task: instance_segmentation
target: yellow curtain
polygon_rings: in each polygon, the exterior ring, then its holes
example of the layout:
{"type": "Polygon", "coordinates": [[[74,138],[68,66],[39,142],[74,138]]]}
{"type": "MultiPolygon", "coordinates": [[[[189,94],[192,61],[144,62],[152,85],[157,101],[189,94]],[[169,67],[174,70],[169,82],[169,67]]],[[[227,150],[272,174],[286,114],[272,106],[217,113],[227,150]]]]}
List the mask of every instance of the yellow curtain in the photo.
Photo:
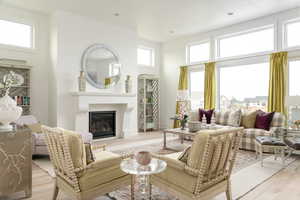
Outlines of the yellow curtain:
{"type": "MultiPolygon", "coordinates": [[[[184,93],[187,93],[188,87],[188,68],[187,66],[183,66],[181,67],[180,68],[180,72],[178,88],[178,96],[184,96],[184,93]]],[[[176,114],[180,114],[182,105],[185,102],[183,101],[177,97],[176,106],[176,114]]],[[[174,120],[174,122],[173,127],[176,128],[180,127],[180,122],[178,120],[174,120]]]]}
{"type": "Polygon", "coordinates": [[[288,63],[287,56],[287,52],[278,52],[280,53],[275,53],[271,54],[270,61],[270,72],[269,87],[268,108],[268,112],[280,112],[286,114],[285,103],[286,87],[287,69],[288,63]]]}
{"type": "Polygon", "coordinates": [[[215,62],[211,62],[209,63],[205,63],[205,71],[204,90],[204,109],[208,110],[209,109],[213,109],[215,108],[216,98],[216,87],[215,68],[215,62]]]}
{"type": "Polygon", "coordinates": [[[104,84],[106,87],[110,85],[111,83],[111,78],[105,78],[105,83],[104,84]]]}

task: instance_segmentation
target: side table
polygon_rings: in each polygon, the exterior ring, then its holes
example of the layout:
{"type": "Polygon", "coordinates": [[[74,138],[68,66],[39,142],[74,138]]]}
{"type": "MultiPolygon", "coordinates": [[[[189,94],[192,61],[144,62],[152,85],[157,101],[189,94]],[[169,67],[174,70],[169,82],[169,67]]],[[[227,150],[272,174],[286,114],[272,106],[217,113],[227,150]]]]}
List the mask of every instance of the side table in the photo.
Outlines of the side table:
{"type": "Polygon", "coordinates": [[[141,194],[141,197],[137,199],[151,199],[151,185],[149,181],[150,177],[150,175],[160,173],[166,169],[167,165],[168,164],[164,161],[159,159],[153,158],[152,159],[149,165],[145,166],[143,166],[137,163],[136,159],[130,158],[132,159],[126,159],[121,162],[120,166],[121,170],[127,173],[132,175],[131,188],[131,199],[133,200],[135,199],[134,190],[135,180],[138,175],[140,179],[139,185],[139,189],[141,194]]]}
{"type": "Polygon", "coordinates": [[[256,157],[260,154],[261,166],[263,166],[263,149],[266,148],[273,149],[275,158],[276,160],[278,153],[281,157],[283,167],[285,164],[285,151],[287,148],[286,144],[284,143],[283,139],[275,137],[267,136],[257,136],[255,139],[255,140],[256,157]]]}

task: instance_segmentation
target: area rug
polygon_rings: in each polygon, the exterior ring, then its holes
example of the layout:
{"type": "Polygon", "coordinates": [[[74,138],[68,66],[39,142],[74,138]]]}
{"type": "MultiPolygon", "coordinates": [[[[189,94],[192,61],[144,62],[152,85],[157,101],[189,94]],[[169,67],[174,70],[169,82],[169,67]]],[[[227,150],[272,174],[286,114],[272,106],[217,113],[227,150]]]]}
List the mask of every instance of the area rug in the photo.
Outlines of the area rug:
{"type": "MultiPolygon", "coordinates": [[[[246,151],[238,151],[237,156],[233,171],[232,180],[232,184],[233,196],[236,200],[240,199],[249,192],[282,170],[282,166],[280,161],[275,161],[273,156],[268,154],[264,155],[264,167],[261,167],[259,160],[257,160],[254,152],[246,151]]],[[[162,150],[162,145],[161,140],[154,140],[154,142],[146,142],[147,145],[143,142],[132,144],[125,145],[121,147],[116,147],[112,146],[107,150],[120,154],[134,153],[143,150],[151,151],[151,152],[159,154],[166,154],[175,152],[183,150],[187,146],[191,144],[191,142],[187,142],[183,145],[180,144],[179,140],[174,138],[168,141],[168,147],[175,150],[162,150]]],[[[51,163],[48,157],[38,157],[34,159],[34,163],[53,177],[55,176],[51,163]]],[[[152,190],[153,198],[151,199],[158,200],[178,200],[177,198],[165,192],[154,186],[152,190]]],[[[130,186],[124,187],[114,192],[110,193],[110,195],[118,200],[130,200],[130,186]]],[[[59,194],[59,199],[62,200],[72,200],[63,194],[59,194]]],[[[104,196],[94,199],[97,200],[109,200],[109,197],[104,196]]],[[[223,194],[213,200],[222,200],[226,199],[223,194]]],[[[295,160],[291,158],[286,161],[287,165],[295,160]]]]}

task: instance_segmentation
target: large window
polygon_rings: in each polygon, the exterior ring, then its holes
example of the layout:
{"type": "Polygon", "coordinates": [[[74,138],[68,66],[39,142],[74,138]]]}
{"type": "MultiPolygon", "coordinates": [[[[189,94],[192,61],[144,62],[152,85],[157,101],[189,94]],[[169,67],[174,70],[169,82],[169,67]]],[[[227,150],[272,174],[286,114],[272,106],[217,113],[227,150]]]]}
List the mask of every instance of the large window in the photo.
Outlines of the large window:
{"type": "Polygon", "coordinates": [[[300,36],[299,38],[300,32],[300,21],[296,21],[298,22],[291,22],[286,24],[285,27],[285,47],[291,47],[300,46],[300,36]]]}
{"type": "Polygon", "coordinates": [[[13,22],[2,20],[0,20],[0,44],[9,45],[26,48],[33,48],[33,44],[32,40],[33,36],[33,31],[32,26],[13,22]]]}
{"type": "Polygon", "coordinates": [[[197,43],[191,44],[187,46],[187,61],[189,64],[200,63],[198,62],[208,61],[210,56],[210,46],[209,42],[206,42],[202,43],[197,43]]]}
{"type": "Polygon", "coordinates": [[[190,74],[190,91],[191,107],[193,110],[199,108],[203,108],[204,106],[204,71],[191,71],[190,74]]]}
{"type": "Polygon", "coordinates": [[[300,96],[300,81],[299,77],[300,73],[300,60],[296,61],[290,61],[289,64],[289,95],[292,96],[300,96]]]}
{"type": "Polygon", "coordinates": [[[233,36],[223,37],[217,39],[217,45],[218,43],[217,50],[218,48],[217,54],[219,58],[238,56],[257,53],[261,52],[265,52],[274,50],[274,27],[267,27],[269,28],[265,28],[258,30],[245,33],[237,34],[233,36]]]}
{"type": "Polygon", "coordinates": [[[137,59],[138,65],[147,66],[154,66],[154,49],[145,47],[139,47],[137,50],[137,59]]]}
{"type": "Polygon", "coordinates": [[[240,109],[250,111],[259,109],[266,110],[267,102],[269,79],[269,63],[261,63],[259,64],[255,64],[238,66],[230,67],[224,67],[220,68],[220,106],[221,110],[234,109],[240,109]]]}

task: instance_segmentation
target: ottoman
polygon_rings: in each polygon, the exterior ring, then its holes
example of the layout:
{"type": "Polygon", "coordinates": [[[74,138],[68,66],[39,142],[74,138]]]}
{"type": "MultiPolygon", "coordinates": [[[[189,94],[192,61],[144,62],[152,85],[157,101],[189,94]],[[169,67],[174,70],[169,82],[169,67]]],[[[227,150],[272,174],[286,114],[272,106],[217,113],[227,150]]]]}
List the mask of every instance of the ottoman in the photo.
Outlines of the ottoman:
{"type": "Polygon", "coordinates": [[[287,147],[283,140],[283,139],[270,136],[258,136],[255,138],[255,142],[256,158],[259,154],[261,162],[261,166],[263,166],[263,149],[266,148],[273,151],[275,160],[277,159],[277,155],[279,155],[281,156],[283,167],[285,164],[285,151],[287,147]]]}

